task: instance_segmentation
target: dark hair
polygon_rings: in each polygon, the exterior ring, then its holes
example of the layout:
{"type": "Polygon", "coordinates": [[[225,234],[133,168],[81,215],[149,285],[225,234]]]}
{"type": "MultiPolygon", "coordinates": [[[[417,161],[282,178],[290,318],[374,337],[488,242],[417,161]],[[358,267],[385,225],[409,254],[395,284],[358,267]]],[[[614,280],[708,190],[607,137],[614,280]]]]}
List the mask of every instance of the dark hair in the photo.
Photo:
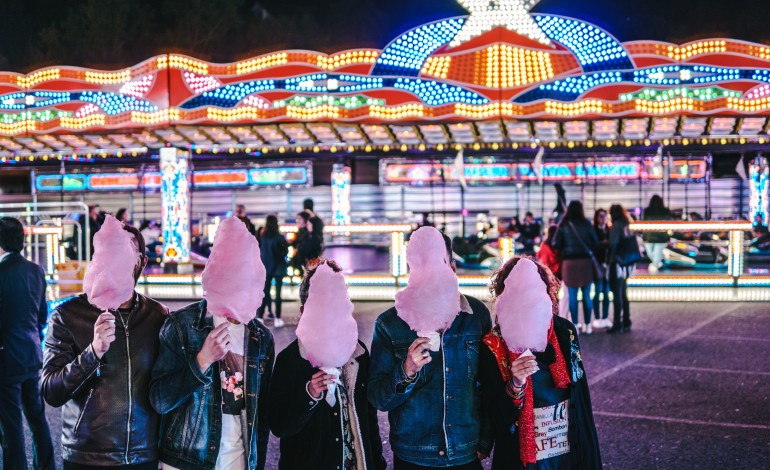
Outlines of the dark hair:
{"type": "Polygon", "coordinates": [[[304,305],[307,301],[309,293],[310,281],[317,270],[321,265],[325,264],[331,268],[336,273],[342,272],[342,269],[335,261],[324,258],[319,258],[309,263],[305,268],[303,278],[299,287],[299,296],[301,305],[304,305]]]}
{"type": "Polygon", "coordinates": [[[547,245],[551,246],[552,243],[558,228],[556,225],[550,225],[547,229],[546,233],[546,237],[544,241],[547,245]]]}
{"type": "Polygon", "coordinates": [[[448,259],[449,264],[452,265],[453,261],[453,243],[450,237],[445,234],[446,233],[441,232],[442,237],[444,240],[445,247],[448,259]]]}
{"type": "Polygon", "coordinates": [[[632,223],[633,221],[629,214],[623,206],[618,204],[615,204],[610,207],[609,215],[610,214],[613,223],[619,222],[620,220],[624,220],[628,222],[628,223],[632,223]]]}
{"type": "Polygon", "coordinates": [[[2,217],[0,220],[0,248],[9,253],[16,253],[21,252],[24,246],[24,228],[22,223],[18,219],[10,217],[2,217]]]}
{"type": "Polygon", "coordinates": [[[310,215],[305,212],[301,212],[297,214],[298,219],[299,218],[302,218],[306,223],[310,221],[311,217],[310,215]]]}
{"type": "Polygon", "coordinates": [[[122,222],[122,218],[125,214],[127,211],[127,209],[125,208],[121,208],[116,212],[115,217],[117,220],[122,222]]]}
{"type": "Polygon", "coordinates": [[[123,230],[127,231],[135,238],[137,242],[137,246],[140,256],[140,260],[139,264],[136,268],[134,274],[135,282],[138,281],[139,277],[144,266],[144,262],[147,258],[146,247],[146,243],[143,237],[138,229],[130,225],[123,224],[123,230]]]}
{"type": "Polygon", "coordinates": [[[607,212],[605,209],[601,208],[600,208],[595,211],[593,221],[593,225],[596,227],[598,227],[599,223],[598,222],[599,215],[602,213],[607,214],[607,212]]]}
{"type": "Polygon", "coordinates": [[[313,211],[314,209],[314,203],[313,199],[309,198],[307,198],[303,200],[303,209],[313,211]]]}
{"type": "Polygon", "coordinates": [[[660,195],[655,194],[651,198],[648,206],[646,210],[648,211],[659,212],[665,211],[666,209],[663,199],[660,195]]]}
{"type": "Polygon", "coordinates": [[[534,217],[533,213],[529,211],[528,210],[525,214],[525,217],[534,217]]]}
{"type": "Polygon", "coordinates": [[[535,264],[553,305],[553,313],[558,315],[558,292],[561,285],[560,281],[554,275],[551,270],[535,258],[528,256],[514,256],[505,263],[493,276],[491,281],[490,290],[494,300],[501,295],[505,288],[505,282],[512,270],[519,261],[523,259],[531,261],[535,264]]]}
{"type": "Polygon", "coordinates": [[[576,200],[572,200],[568,205],[567,210],[563,219],[561,220],[564,222],[585,222],[586,219],[582,202],[576,200]]]}
{"type": "Polygon", "coordinates": [[[263,237],[271,238],[279,235],[280,233],[279,225],[277,216],[271,214],[266,217],[265,221],[265,225],[262,232],[263,237]]]}

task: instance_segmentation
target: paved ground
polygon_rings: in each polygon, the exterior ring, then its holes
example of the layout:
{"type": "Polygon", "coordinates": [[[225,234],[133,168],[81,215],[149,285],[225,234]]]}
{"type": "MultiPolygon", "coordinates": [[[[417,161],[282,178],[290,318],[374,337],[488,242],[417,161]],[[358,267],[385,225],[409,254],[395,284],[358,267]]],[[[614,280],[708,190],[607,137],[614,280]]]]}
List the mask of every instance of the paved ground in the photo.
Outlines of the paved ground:
{"type": "MultiPolygon", "coordinates": [[[[601,333],[581,337],[583,356],[588,374],[604,464],[606,468],[625,469],[752,469],[767,468],[770,451],[770,336],[770,303],[638,303],[633,305],[634,332],[623,336],[613,336],[601,333]]],[[[360,303],[356,305],[362,338],[370,341],[374,319],[387,305],[379,303],[360,303]]],[[[276,332],[277,348],[282,348],[294,339],[293,327],[288,326],[276,332]]],[[[50,409],[48,414],[54,439],[58,441],[61,423],[58,410],[50,409]]],[[[268,469],[277,469],[278,439],[271,439],[268,469]]],[[[295,323],[296,306],[289,303],[286,323],[295,323]]],[[[387,441],[387,420],[381,415],[383,441],[387,441]]]]}

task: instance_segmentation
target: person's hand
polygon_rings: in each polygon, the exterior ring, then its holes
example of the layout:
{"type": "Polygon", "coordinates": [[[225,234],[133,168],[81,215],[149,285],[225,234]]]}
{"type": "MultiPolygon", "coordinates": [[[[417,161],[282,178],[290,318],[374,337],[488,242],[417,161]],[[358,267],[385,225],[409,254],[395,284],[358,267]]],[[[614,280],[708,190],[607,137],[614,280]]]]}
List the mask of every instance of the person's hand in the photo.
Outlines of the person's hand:
{"type": "Polygon", "coordinates": [[[202,373],[204,373],[213,363],[222,359],[231,348],[231,339],[229,335],[229,323],[225,322],[213,329],[208,335],[205,340],[202,348],[196,357],[197,362],[202,373]]]}
{"type": "Polygon", "coordinates": [[[323,392],[327,391],[329,385],[333,383],[336,377],[320,370],[313,375],[308,383],[308,391],[313,399],[321,399],[323,392]]]}
{"type": "Polygon", "coordinates": [[[101,359],[109,349],[111,344],[115,339],[115,316],[109,312],[101,313],[94,324],[94,330],[93,339],[91,345],[97,357],[101,359]]]}
{"type": "Polygon", "coordinates": [[[428,344],[430,340],[427,338],[417,338],[408,349],[408,353],[403,365],[405,371],[410,378],[415,376],[424,366],[432,361],[428,344]]]}
{"type": "Polygon", "coordinates": [[[534,356],[529,355],[525,356],[521,356],[512,362],[510,368],[511,368],[513,385],[521,389],[525,384],[528,377],[538,371],[538,367],[537,362],[534,356]]]}

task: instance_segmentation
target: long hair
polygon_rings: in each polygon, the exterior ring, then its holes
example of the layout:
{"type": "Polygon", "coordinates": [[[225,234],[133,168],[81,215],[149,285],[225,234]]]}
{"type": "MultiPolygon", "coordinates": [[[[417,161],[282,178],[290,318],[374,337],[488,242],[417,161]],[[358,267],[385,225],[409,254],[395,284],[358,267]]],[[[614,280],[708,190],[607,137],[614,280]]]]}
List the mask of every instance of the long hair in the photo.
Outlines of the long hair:
{"type": "Polygon", "coordinates": [[[613,224],[618,222],[624,220],[629,224],[633,222],[633,220],[626,210],[621,204],[615,204],[610,207],[609,213],[612,220],[613,224]]]}
{"type": "Polygon", "coordinates": [[[494,300],[502,294],[505,288],[505,282],[512,270],[520,260],[525,259],[531,261],[535,264],[553,305],[553,313],[558,315],[558,294],[561,284],[552,271],[536,258],[528,256],[515,256],[510,259],[493,275],[490,286],[490,291],[494,300]]]}
{"type": "Polygon", "coordinates": [[[656,212],[654,213],[664,212],[666,209],[662,196],[656,194],[651,197],[649,204],[645,211],[656,212]]]}
{"type": "Polygon", "coordinates": [[[562,222],[574,222],[572,223],[581,222],[585,222],[586,220],[584,209],[582,202],[576,200],[572,200],[569,204],[565,215],[562,222]]]}
{"type": "Polygon", "coordinates": [[[545,244],[552,246],[552,243],[558,228],[556,225],[550,225],[547,230],[546,233],[545,244]]]}
{"type": "Polygon", "coordinates": [[[277,216],[271,214],[266,217],[265,221],[265,225],[263,229],[262,236],[267,238],[271,238],[279,235],[280,231],[277,216]]]}
{"type": "Polygon", "coordinates": [[[599,217],[602,213],[607,214],[607,210],[601,208],[596,210],[594,214],[593,223],[594,227],[598,227],[599,225],[599,220],[598,222],[599,217]]]}

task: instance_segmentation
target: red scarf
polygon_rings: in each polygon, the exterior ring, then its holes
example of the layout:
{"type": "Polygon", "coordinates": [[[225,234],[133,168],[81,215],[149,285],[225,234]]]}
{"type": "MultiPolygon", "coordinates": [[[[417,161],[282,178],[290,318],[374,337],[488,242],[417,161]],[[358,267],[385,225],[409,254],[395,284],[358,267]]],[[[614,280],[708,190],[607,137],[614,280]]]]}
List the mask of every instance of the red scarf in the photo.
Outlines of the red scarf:
{"type": "MultiPolygon", "coordinates": [[[[521,461],[524,466],[536,463],[537,448],[535,440],[534,419],[533,388],[531,375],[527,380],[525,392],[524,406],[521,410],[517,425],[519,433],[520,455],[521,461]]],[[[511,362],[517,359],[522,354],[510,352],[497,329],[493,329],[484,337],[483,341],[490,349],[496,358],[503,380],[507,383],[512,377],[510,366],[511,362]]],[[[571,383],[565,360],[560,348],[552,323],[548,335],[548,342],[554,350],[556,360],[548,366],[556,387],[564,389],[571,383]]]]}

